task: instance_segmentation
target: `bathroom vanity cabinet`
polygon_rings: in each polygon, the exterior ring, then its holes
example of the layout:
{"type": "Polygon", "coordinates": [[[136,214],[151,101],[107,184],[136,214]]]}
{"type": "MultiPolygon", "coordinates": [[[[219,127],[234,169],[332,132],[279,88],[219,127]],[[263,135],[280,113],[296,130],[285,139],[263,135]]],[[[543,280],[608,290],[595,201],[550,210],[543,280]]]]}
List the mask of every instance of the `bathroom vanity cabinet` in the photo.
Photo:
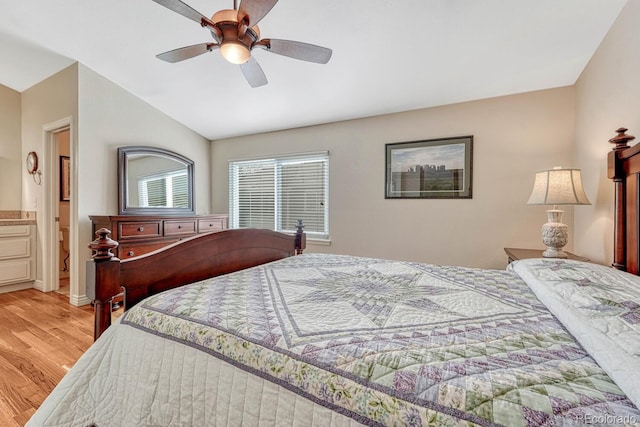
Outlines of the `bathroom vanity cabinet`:
{"type": "Polygon", "coordinates": [[[32,287],[32,282],[35,278],[36,227],[35,224],[25,223],[20,223],[23,221],[0,220],[0,292],[5,292],[32,287]]]}

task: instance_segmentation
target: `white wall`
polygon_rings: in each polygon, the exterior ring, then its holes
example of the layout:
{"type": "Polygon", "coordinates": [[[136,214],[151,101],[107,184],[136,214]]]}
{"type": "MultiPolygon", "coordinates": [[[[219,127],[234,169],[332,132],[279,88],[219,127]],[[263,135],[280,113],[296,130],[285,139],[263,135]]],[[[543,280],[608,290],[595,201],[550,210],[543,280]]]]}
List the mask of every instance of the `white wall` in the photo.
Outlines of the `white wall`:
{"type": "Polygon", "coordinates": [[[31,175],[22,174],[22,210],[37,212],[37,255],[36,281],[43,281],[43,256],[45,248],[43,237],[45,233],[45,210],[44,197],[47,180],[59,180],[58,176],[53,176],[53,171],[48,170],[45,160],[45,134],[43,126],[71,117],[74,121],[77,116],[77,65],[75,64],[22,92],[22,159],[31,151],[35,151],[39,156],[39,167],[42,171],[42,184],[36,183],[31,175]]]}
{"type": "MultiPolygon", "coordinates": [[[[22,148],[18,158],[24,159],[28,151],[35,151],[42,157],[45,151],[44,126],[70,117],[72,123],[72,140],[77,148],[71,152],[73,172],[77,185],[71,192],[78,197],[72,201],[71,224],[76,223],[78,227],[72,234],[70,245],[71,257],[71,278],[70,289],[72,302],[80,300],[84,293],[85,262],[92,255],[87,245],[93,239],[89,214],[114,215],[118,214],[117,195],[117,147],[125,145],[151,145],[170,149],[195,160],[196,213],[208,213],[210,204],[210,144],[207,140],[83,65],[75,64],[22,93],[22,148]]],[[[36,210],[38,215],[38,257],[37,280],[43,280],[42,268],[44,241],[44,192],[46,179],[59,179],[52,176],[42,161],[43,185],[37,185],[26,173],[22,175],[22,210],[36,210]]],[[[21,160],[17,164],[21,167],[25,163],[21,160]]]]}
{"type": "MultiPolygon", "coordinates": [[[[330,224],[331,246],[310,245],[309,251],[338,253],[490,268],[504,268],[507,262],[503,247],[544,247],[540,241],[540,227],[546,220],[545,207],[526,205],[536,171],[559,165],[572,167],[574,140],[574,88],[562,88],[382,116],[217,141],[212,145],[212,209],[217,212],[228,212],[228,160],[326,149],[330,150],[330,224]],[[384,199],[385,144],[473,134],[473,200],[388,200],[384,199]]],[[[569,207],[564,220],[572,230],[573,218],[569,207]]]]}
{"type": "Polygon", "coordinates": [[[0,84],[0,183],[2,189],[0,199],[0,210],[12,210],[17,211],[21,209],[21,188],[22,190],[21,174],[24,170],[24,165],[21,147],[21,126],[20,122],[21,112],[21,104],[20,93],[0,84]]]}
{"type": "Polygon", "coordinates": [[[210,145],[209,141],[87,67],[80,63],[78,75],[78,95],[79,111],[77,149],[78,205],[77,211],[78,235],[76,243],[80,249],[78,258],[79,277],[85,278],[85,261],[91,257],[87,244],[94,239],[89,215],[116,215],[118,211],[117,184],[117,147],[129,145],[145,145],[166,148],[194,160],[195,180],[195,209],[198,214],[209,213],[210,201],[210,145]]]}
{"type": "Polygon", "coordinates": [[[622,126],[629,129],[628,133],[640,138],[640,37],[638,33],[638,24],[640,20],[640,0],[629,0],[615,23],[583,72],[576,85],[576,141],[575,160],[576,166],[581,168],[586,190],[593,205],[576,207],[576,228],[575,245],[576,251],[597,262],[609,265],[613,260],[613,183],[607,177],[606,156],[613,146],[607,141],[614,136],[617,128],[622,126]]]}

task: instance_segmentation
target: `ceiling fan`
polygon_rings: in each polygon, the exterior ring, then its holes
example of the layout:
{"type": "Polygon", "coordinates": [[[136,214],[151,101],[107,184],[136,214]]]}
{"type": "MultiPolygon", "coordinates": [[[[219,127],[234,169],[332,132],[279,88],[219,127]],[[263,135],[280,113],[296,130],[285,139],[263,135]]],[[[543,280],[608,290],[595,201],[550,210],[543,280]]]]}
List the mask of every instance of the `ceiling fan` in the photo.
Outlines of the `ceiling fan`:
{"type": "Polygon", "coordinates": [[[260,39],[260,32],[257,24],[273,7],[279,0],[242,0],[239,8],[236,7],[236,0],[234,0],[234,8],[221,10],[215,13],[210,19],[204,16],[180,0],[152,0],[155,2],[198,23],[209,30],[215,42],[211,43],[203,43],[179,48],[156,55],[159,59],[172,63],[182,61],[218,49],[223,57],[228,61],[234,64],[239,64],[246,79],[252,87],[259,87],[267,84],[267,79],[262,69],[250,52],[255,48],[261,48],[267,51],[296,59],[323,64],[327,63],[331,57],[333,51],[327,48],[297,41],[274,39],[260,39]]]}

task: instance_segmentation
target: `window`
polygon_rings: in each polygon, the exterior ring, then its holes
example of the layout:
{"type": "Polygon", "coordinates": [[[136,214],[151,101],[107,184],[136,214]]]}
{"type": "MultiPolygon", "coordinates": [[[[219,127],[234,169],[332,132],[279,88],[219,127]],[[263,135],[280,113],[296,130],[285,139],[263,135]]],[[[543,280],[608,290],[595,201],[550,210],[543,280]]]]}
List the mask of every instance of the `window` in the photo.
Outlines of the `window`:
{"type": "Polygon", "coordinates": [[[286,232],[294,232],[298,219],[302,219],[307,233],[309,237],[328,238],[329,233],[328,220],[328,169],[329,161],[328,152],[322,152],[267,159],[239,161],[230,161],[229,166],[230,200],[230,228],[264,228],[286,232]]]}

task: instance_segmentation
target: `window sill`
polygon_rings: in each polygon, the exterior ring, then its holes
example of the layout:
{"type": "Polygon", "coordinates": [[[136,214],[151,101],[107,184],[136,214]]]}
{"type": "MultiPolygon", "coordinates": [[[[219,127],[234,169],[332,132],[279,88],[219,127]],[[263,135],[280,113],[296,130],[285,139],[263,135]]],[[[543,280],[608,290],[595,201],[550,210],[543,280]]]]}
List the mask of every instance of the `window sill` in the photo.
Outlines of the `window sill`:
{"type": "Polygon", "coordinates": [[[326,239],[312,238],[307,237],[306,242],[307,240],[307,244],[311,245],[324,246],[329,246],[331,245],[331,241],[330,239],[326,239]]]}

